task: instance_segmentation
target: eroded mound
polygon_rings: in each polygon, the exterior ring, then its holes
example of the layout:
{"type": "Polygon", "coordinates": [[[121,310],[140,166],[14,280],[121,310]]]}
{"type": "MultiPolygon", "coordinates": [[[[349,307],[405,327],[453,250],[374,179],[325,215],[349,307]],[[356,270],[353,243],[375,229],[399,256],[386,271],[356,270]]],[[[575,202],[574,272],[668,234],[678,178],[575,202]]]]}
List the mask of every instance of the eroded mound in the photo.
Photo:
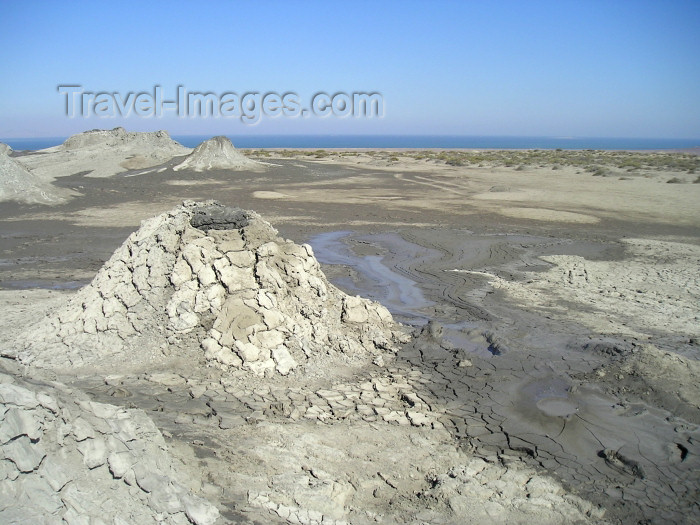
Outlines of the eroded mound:
{"type": "Polygon", "coordinates": [[[182,162],[174,167],[174,171],[185,170],[202,171],[214,169],[239,170],[256,170],[263,169],[264,165],[260,163],[247,158],[242,153],[238,151],[227,137],[223,136],[216,136],[199,144],[192,153],[185,158],[182,162]]]}
{"type": "Polygon", "coordinates": [[[385,308],[364,298],[347,296],[327,281],[310,247],[281,239],[273,227],[254,212],[208,203],[187,202],[169,212],[143,222],[98,272],[92,283],[75,294],[66,305],[30,329],[20,342],[18,357],[22,362],[60,370],[79,366],[114,367],[144,366],[172,353],[191,359],[196,356],[223,368],[244,368],[258,375],[288,374],[304,362],[332,354],[369,360],[393,349],[406,336],[385,308]]]}

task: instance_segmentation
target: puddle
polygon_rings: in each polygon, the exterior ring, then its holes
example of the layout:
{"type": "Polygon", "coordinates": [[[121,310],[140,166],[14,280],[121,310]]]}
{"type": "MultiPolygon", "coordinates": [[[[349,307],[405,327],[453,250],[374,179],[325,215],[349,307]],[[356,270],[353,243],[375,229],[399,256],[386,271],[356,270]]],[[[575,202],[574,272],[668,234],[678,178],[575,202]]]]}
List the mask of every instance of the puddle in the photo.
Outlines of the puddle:
{"type": "MultiPolygon", "coordinates": [[[[379,302],[389,309],[392,314],[400,316],[405,323],[421,325],[428,321],[428,317],[423,310],[434,305],[432,301],[427,300],[417,283],[411,279],[395,271],[385,263],[386,255],[357,255],[346,241],[357,240],[375,247],[377,251],[382,251],[381,247],[390,237],[393,244],[400,242],[407,245],[412,245],[396,235],[368,235],[353,237],[353,231],[337,231],[319,234],[308,240],[319,262],[328,265],[340,265],[350,267],[358,273],[356,279],[346,277],[333,280],[335,284],[343,289],[346,293],[362,296],[379,302]]],[[[391,249],[392,253],[403,253],[391,249]]]]}
{"type": "Polygon", "coordinates": [[[435,303],[427,299],[417,282],[398,271],[402,265],[420,258],[431,258],[437,256],[438,252],[407,241],[397,234],[356,234],[351,231],[337,231],[319,234],[308,240],[321,264],[351,267],[358,274],[352,277],[344,276],[331,279],[333,283],[347,293],[369,298],[382,304],[389,309],[398,321],[413,326],[421,326],[434,318],[444,326],[443,339],[468,354],[490,359],[496,354],[483,339],[470,336],[469,332],[479,328],[479,323],[465,321],[456,323],[436,318],[434,310],[435,303]]]}

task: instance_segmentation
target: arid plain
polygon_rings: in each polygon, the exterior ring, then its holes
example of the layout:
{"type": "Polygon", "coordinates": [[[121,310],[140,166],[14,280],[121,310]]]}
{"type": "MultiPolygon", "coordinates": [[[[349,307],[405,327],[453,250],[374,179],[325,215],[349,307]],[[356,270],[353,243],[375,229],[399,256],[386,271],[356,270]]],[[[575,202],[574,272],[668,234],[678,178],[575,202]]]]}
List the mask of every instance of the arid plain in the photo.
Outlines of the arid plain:
{"type": "MultiPolygon", "coordinates": [[[[181,523],[489,523],[699,523],[700,453],[700,158],[691,152],[327,150],[256,150],[240,153],[221,140],[191,152],[162,135],[115,131],[78,134],[62,146],[41,152],[5,152],[4,170],[24,168],[32,176],[30,189],[5,174],[0,215],[0,338],[4,384],[51,396],[61,404],[79,398],[152,420],[154,439],[182,488],[156,498],[153,480],[121,472],[109,445],[115,437],[93,420],[94,432],[72,438],[100,500],[142,502],[133,519],[181,523]],[[228,361],[205,358],[212,348],[187,334],[217,328],[205,325],[176,330],[137,357],[135,345],[96,361],[82,354],[85,365],[53,355],[48,333],[65,323],[70,302],[144,220],[170,212],[170,218],[200,213],[208,201],[255,212],[280,232],[278,238],[241,225],[243,251],[258,265],[265,239],[291,254],[305,244],[312,271],[315,257],[339,302],[342,337],[354,342],[352,330],[365,334],[374,314],[356,316],[349,306],[358,294],[391,311],[393,322],[379,313],[377,328],[393,343],[343,343],[329,350],[304,348],[293,366],[273,348],[270,359],[248,361],[244,349],[228,361]],[[102,464],[89,446],[100,432],[106,445],[102,464]]],[[[91,515],[100,509],[78,508],[79,496],[62,495],[81,475],[79,462],[68,463],[77,478],[46,490],[43,517],[91,515]]],[[[50,446],[32,469],[2,467],[3,494],[20,494],[19,480],[45,476],[50,446]]],[[[60,411],[43,417],[37,431],[17,435],[56,444],[47,436],[60,411]]],[[[317,321],[333,347],[336,327],[321,315],[317,321]]],[[[108,524],[122,516],[119,503],[110,506],[108,524]]],[[[200,228],[222,254],[222,239],[200,228]]],[[[180,286],[173,272],[165,273],[169,286],[180,286]]],[[[5,464],[17,452],[4,444],[5,464]]],[[[127,250],[136,261],[137,235],[127,250]]],[[[216,266],[227,293],[234,289],[216,266]]],[[[129,262],[136,289],[137,263],[129,262]]],[[[2,512],[19,512],[13,502],[2,512]]],[[[256,265],[257,286],[265,289],[256,265]]]]}

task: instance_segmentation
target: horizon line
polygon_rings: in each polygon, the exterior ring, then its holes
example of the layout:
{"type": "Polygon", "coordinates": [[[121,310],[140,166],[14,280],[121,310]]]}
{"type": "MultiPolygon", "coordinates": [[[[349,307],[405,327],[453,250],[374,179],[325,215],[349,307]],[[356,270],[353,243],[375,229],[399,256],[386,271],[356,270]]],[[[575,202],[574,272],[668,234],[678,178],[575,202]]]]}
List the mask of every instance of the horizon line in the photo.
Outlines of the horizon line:
{"type": "MultiPolygon", "coordinates": [[[[249,137],[449,137],[472,138],[513,138],[520,139],[531,138],[563,140],[602,139],[609,139],[618,140],[622,139],[641,140],[673,140],[678,141],[685,140],[689,141],[696,140],[700,141],[700,137],[634,136],[576,135],[551,135],[547,134],[539,135],[513,134],[466,134],[444,133],[386,133],[378,134],[356,133],[262,133],[258,134],[244,133],[172,133],[166,129],[150,131],[125,131],[139,133],[152,133],[158,131],[165,131],[172,137],[207,137],[224,136],[249,137]]],[[[92,131],[110,131],[115,128],[94,128],[67,135],[17,136],[0,136],[0,142],[5,139],[14,140],[53,139],[67,138],[92,131]]]]}

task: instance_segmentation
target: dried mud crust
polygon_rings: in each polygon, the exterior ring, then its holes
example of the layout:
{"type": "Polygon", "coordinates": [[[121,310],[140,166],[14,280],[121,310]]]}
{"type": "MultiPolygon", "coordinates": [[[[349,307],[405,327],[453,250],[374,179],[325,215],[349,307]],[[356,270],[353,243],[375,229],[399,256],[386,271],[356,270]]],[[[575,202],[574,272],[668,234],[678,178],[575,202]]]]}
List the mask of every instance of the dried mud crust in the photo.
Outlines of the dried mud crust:
{"type": "MultiPolygon", "coordinates": [[[[216,484],[213,501],[225,502],[221,511],[251,516],[270,511],[281,520],[310,519],[320,512],[361,523],[365,516],[358,509],[375,508],[379,520],[402,515],[407,522],[420,516],[450,515],[459,522],[478,515],[474,508],[488,508],[491,519],[519,516],[544,517],[553,522],[612,520],[631,522],[648,519],[654,522],[662,514],[679,520],[698,511],[694,496],[697,430],[679,418],[642,404],[626,403],[629,391],[610,398],[587,386],[603,370],[614,371],[609,355],[635,356],[634,346],[615,342],[598,345],[593,341],[567,354],[560,367],[543,348],[519,347],[526,340],[502,335],[508,331],[477,331],[469,335],[475,343],[499,350],[483,360],[442,339],[443,331],[435,323],[391,360],[393,353],[383,354],[390,368],[377,367],[367,375],[357,365],[349,367],[345,352],[308,361],[303,383],[295,382],[296,373],[255,374],[255,366],[194,368],[191,362],[155,362],[143,376],[112,376],[78,385],[99,400],[144,408],[169,437],[175,455],[191,465],[193,452],[206,457],[210,479],[230,479],[233,486],[258,486],[252,497],[216,484]],[[392,461],[381,462],[378,450],[365,449],[380,473],[349,478],[341,470],[352,469],[352,460],[338,467],[328,478],[329,456],[308,454],[303,461],[291,451],[296,443],[271,437],[311,432],[319,438],[313,442],[331,455],[352,454],[348,441],[337,441],[338,433],[373,442],[377,448],[409,450],[416,446],[415,432],[427,433],[421,446],[450,458],[431,469],[425,460],[413,462],[415,468],[389,467],[392,461]],[[485,479],[467,490],[457,471],[468,469],[478,457],[486,462],[485,479]],[[354,496],[336,501],[331,508],[311,504],[328,498],[327,489],[352,485],[354,496]],[[251,429],[265,444],[251,457],[220,434],[251,443],[251,429]],[[543,479],[543,468],[561,481],[544,480],[545,492],[528,492],[543,479]],[[225,473],[231,461],[248,472],[244,478],[225,473]],[[453,457],[440,448],[442,440],[461,446],[453,457]],[[310,483],[315,488],[303,495],[293,488],[298,483],[310,483]],[[277,462],[292,455],[296,459],[281,470],[277,462]],[[391,439],[382,433],[385,426],[396,429],[391,439]],[[529,472],[527,481],[517,481],[520,471],[529,472]],[[478,498],[459,499],[477,489],[478,498]],[[524,506],[516,503],[521,496],[529,503],[524,506]],[[310,464],[321,479],[309,474],[310,464]],[[495,475],[499,467],[510,474],[495,475]],[[556,511],[534,510],[539,505],[556,511]],[[373,487],[371,495],[359,486],[373,487]],[[570,500],[574,493],[585,499],[570,500]]],[[[521,251],[487,248],[499,265],[514,269],[511,261],[521,251]]],[[[238,210],[228,210],[222,223],[242,224],[238,210]]],[[[198,348],[181,339],[167,348],[198,348]]],[[[449,297],[461,297],[461,286],[455,282],[449,297]]],[[[410,265],[401,266],[409,276],[420,270],[410,265]]],[[[546,323],[530,320],[540,333],[546,323]]],[[[476,256],[474,264],[490,264],[476,256]]],[[[221,230],[213,230],[205,235],[218,236],[221,230]]],[[[365,358],[363,366],[376,367],[365,358]]],[[[525,256],[534,265],[538,258],[525,256]]]]}
{"type": "MultiPolygon", "coordinates": [[[[208,203],[190,202],[144,223],[112,256],[92,282],[20,338],[20,352],[3,352],[32,367],[17,370],[2,381],[13,385],[20,374],[61,379],[75,390],[54,382],[52,388],[80,397],[88,391],[93,399],[77,405],[88,414],[52,416],[30,413],[8,420],[11,444],[7,450],[6,481],[19,506],[6,501],[2,511],[12,518],[27,501],[41,501],[38,519],[48,516],[81,519],[91,514],[82,499],[100,501],[117,519],[205,524],[252,519],[297,523],[375,523],[403,521],[478,523],[487,520],[529,519],[554,523],[601,522],[605,510],[565,491],[561,484],[518,460],[494,454],[478,458],[456,447],[446,425],[452,422],[441,399],[426,389],[435,379],[395,356],[400,344],[410,340],[384,307],[365,299],[345,295],[326,281],[310,247],[285,241],[255,213],[208,203]],[[78,481],[46,489],[54,479],[38,471],[46,456],[42,447],[53,442],[35,428],[51,431],[58,424],[66,425],[62,465],[66,479],[78,481]],[[157,446],[161,452],[142,460],[129,454],[141,435],[111,436],[117,422],[144,412],[130,412],[131,407],[146,411],[142,425],[156,430],[144,446],[157,446]],[[170,472],[174,479],[205,479],[194,496],[166,476],[170,472]],[[145,504],[126,513],[118,509],[135,497],[145,504]],[[11,465],[31,477],[19,480],[11,465]],[[407,461],[406,450],[420,451],[407,461]]],[[[2,398],[6,410],[17,404],[10,394],[2,398]]]]}
{"type": "MultiPolygon", "coordinates": [[[[189,198],[248,202],[299,242],[321,231],[352,229],[387,232],[408,227],[446,257],[416,265],[399,263],[400,273],[426,286],[426,298],[436,302],[433,319],[477,324],[454,339],[435,329],[401,351],[353,357],[342,351],[303,361],[285,377],[276,370],[259,376],[247,367],[220,366],[202,356],[201,338],[177,333],[164,339],[160,329],[152,344],[143,336],[132,363],[117,356],[69,371],[59,379],[107,404],[142,408],[162,432],[171,457],[194,479],[204,476],[201,494],[221,509],[220,522],[314,522],[334,515],[353,522],[593,522],[607,519],[616,523],[694,522],[697,516],[697,411],[693,404],[695,341],[671,331],[646,334],[638,318],[646,312],[638,303],[634,315],[616,315],[611,309],[596,321],[592,306],[575,301],[591,284],[573,272],[573,284],[548,278],[558,305],[519,303],[488,283],[491,274],[526,288],[543,285],[537,276],[557,268],[539,256],[565,256],[592,275],[590,262],[617,262],[623,257],[585,251],[589,240],[617,243],[624,236],[696,244],[698,216],[695,196],[700,185],[666,183],[672,172],[649,172],[632,180],[591,176],[571,168],[452,167],[433,160],[398,161],[361,155],[339,167],[339,159],[283,159],[266,174],[250,173],[172,171],[172,152],[141,155],[134,148],[115,145],[107,156],[104,147],[20,157],[40,174],[82,195],[53,210],[5,204],[3,238],[15,266],[3,267],[3,277],[61,279],[32,260],[68,251],[72,258],[57,263],[68,281],[79,271],[91,276],[140,220],[189,198]],[[628,332],[601,334],[579,322],[579,314],[610,327],[608,319],[652,338],[628,332]],[[525,235],[556,236],[549,251],[531,255],[525,235]],[[466,228],[500,239],[474,243],[466,229],[452,236],[445,228],[466,228]],[[110,178],[90,177],[161,164],[153,169],[110,178]],[[559,298],[557,287],[568,288],[572,301],[559,298]],[[41,235],[28,233],[28,219],[41,235]],[[65,248],[67,238],[81,248],[65,248]]],[[[18,294],[3,302],[3,351],[14,350],[7,334],[26,330],[44,304],[56,314],[63,306],[33,292],[20,302],[18,294]]],[[[52,371],[31,367],[22,373],[35,379],[52,371]]],[[[635,291],[616,299],[621,306],[639,296],[635,291]]],[[[656,281],[652,296],[673,280],[656,281]]],[[[636,284],[632,273],[623,279],[625,286],[636,284]]],[[[130,499],[118,499],[128,510],[130,499]]]]}
{"type": "Polygon", "coordinates": [[[445,323],[442,329],[432,322],[421,337],[403,349],[397,357],[429,379],[415,388],[421,399],[433,399],[446,410],[441,421],[461,445],[477,455],[492,454],[505,459],[515,457],[551,472],[573,492],[606,508],[606,518],[624,523],[678,521],[697,514],[699,415],[694,314],[692,308],[698,289],[693,270],[694,244],[636,240],[621,242],[571,243],[563,239],[526,236],[490,236],[445,230],[400,232],[418,245],[407,246],[386,235],[346,234],[346,246],[370,243],[389,269],[413,279],[436,304],[431,315],[421,303],[400,306],[445,323]],[[512,288],[539,289],[538,301],[514,301],[495,286],[503,283],[512,288]],[[588,275],[551,264],[550,260],[574,261],[590,269],[588,275]],[[616,299],[609,293],[599,304],[592,295],[616,283],[616,299]],[[621,326],[620,333],[594,327],[621,326]],[[659,303],[663,289],[673,300],[659,303]]]}
{"type": "Polygon", "coordinates": [[[223,517],[233,520],[265,513],[273,523],[275,517],[282,523],[394,523],[399,522],[450,523],[482,523],[486,521],[539,520],[549,523],[604,523],[604,509],[566,491],[560,483],[517,458],[490,453],[478,457],[458,446],[445,425],[451,422],[443,404],[425,388],[435,377],[403,363],[373,366],[339,379],[337,370],[328,369],[321,379],[292,384],[280,376],[246,382],[211,370],[208,375],[156,372],[139,376],[113,375],[102,380],[80,380],[77,384],[97,399],[139,406],[148,412],[167,437],[173,454],[185,464],[199,463],[200,474],[214,484],[223,517]]]}
{"type": "Polygon", "coordinates": [[[49,315],[18,341],[18,360],[59,371],[77,367],[142,367],[171,356],[191,359],[229,369],[245,368],[261,376],[277,373],[286,375],[299,366],[329,354],[341,354],[359,362],[394,353],[407,336],[383,306],[361,298],[348,296],[326,281],[309,245],[300,246],[279,237],[274,229],[256,214],[211,203],[190,202],[149,220],[118,249],[89,285],[79,291],[66,305],[49,315]]]}
{"type": "Polygon", "coordinates": [[[0,457],[0,522],[5,523],[80,523],[84,522],[119,523],[153,523],[163,521],[174,524],[212,525],[220,517],[217,507],[194,493],[201,491],[202,481],[195,471],[185,474],[168,452],[162,434],[145,412],[92,401],[84,393],[61,384],[24,380],[0,363],[0,457]]]}
{"type": "MultiPolygon", "coordinates": [[[[688,516],[697,516],[700,511],[697,500],[700,430],[674,409],[676,403],[667,403],[665,410],[656,407],[650,395],[639,397],[622,388],[611,396],[597,372],[607,361],[598,355],[571,348],[564,361],[548,360],[534,349],[512,349],[490,358],[469,355],[446,341],[415,340],[413,350],[405,349],[400,355],[413,369],[428,370],[416,392],[421,398],[436,400],[446,411],[440,420],[463,446],[478,456],[492,454],[504,460],[516,458],[551,473],[572,492],[607,509],[605,518],[623,523],[651,522],[660,523],[667,519],[683,523],[688,516]],[[587,369],[592,371],[586,376],[576,372],[587,369]]],[[[609,379],[622,385],[626,376],[620,375],[609,379]]]]}

